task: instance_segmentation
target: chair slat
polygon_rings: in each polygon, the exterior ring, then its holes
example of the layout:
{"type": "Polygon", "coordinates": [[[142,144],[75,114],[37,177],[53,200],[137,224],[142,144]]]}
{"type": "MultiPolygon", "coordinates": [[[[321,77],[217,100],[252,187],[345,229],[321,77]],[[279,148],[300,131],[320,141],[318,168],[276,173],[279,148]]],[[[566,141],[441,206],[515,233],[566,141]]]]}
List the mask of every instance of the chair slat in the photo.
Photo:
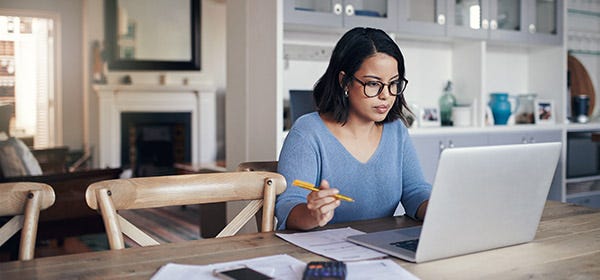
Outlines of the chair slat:
{"type": "Polygon", "coordinates": [[[217,238],[221,237],[225,237],[235,235],[257,212],[263,205],[263,200],[253,200],[248,203],[248,205],[241,210],[236,217],[233,218],[220,233],[216,236],[217,238]]]}
{"type": "Polygon", "coordinates": [[[116,214],[123,233],[137,243],[142,246],[146,246],[159,245],[160,243],[138,228],[120,215],[116,214]]]}
{"type": "Polygon", "coordinates": [[[8,222],[1,227],[0,228],[0,246],[2,245],[15,234],[23,227],[24,217],[24,215],[18,215],[13,217],[8,221],[8,222]]]}

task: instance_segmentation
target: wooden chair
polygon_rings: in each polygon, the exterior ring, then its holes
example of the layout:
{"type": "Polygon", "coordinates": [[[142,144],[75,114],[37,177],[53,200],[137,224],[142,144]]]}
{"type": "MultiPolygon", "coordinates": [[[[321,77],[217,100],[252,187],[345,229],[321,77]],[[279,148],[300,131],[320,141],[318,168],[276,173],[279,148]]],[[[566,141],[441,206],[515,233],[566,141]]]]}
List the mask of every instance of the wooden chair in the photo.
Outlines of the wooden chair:
{"type": "Polygon", "coordinates": [[[277,172],[278,165],[278,161],[254,161],[250,162],[244,162],[240,163],[237,167],[237,171],[262,171],[273,172],[277,172]]]}
{"type": "Polygon", "coordinates": [[[35,244],[40,210],[46,209],[54,204],[55,196],[53,189],[49,185],[41,183],[23,182],[5,183],[0,184],[0,216],[14,216],[5,224],[0,229],[0,246],[4,244],[8,239],[22,229],[19,250],[19,260],[31,260],[34,256],[35,244]]]}
{"type": "Polygon", "coordinates": [[[105,226],[110,248],[114,250],[124,248],[123,233],[141,246],[157,245],[159,243],[118,214],[117,210],[148,208],[246,200],[252,200],[216,237],[232,236],[253,217],[257,211],[263,208],[263,215],[261,231],[268,232],[273,230],[274,210],[276,195],[282,193],[286,187],[286,181],[282,175],[269,172],[226,172],[224,173],[210,173],[187,175],[179,175],[110,180],[94,183],[87,188],[86,195],[86,200],[89,207],[97,210],[101,213],[105,226]]]}

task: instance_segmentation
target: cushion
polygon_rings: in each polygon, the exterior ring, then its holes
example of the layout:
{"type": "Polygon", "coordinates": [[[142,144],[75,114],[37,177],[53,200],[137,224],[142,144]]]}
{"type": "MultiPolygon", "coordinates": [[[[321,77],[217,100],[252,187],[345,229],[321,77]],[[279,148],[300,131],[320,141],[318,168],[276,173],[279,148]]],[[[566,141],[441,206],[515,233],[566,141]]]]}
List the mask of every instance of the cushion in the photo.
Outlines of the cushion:
{"type": "Polygon", "coordinates": [[[27,146],[20,140],[14,137],[11,137],[4,141],[0,141],[0,165],[4,177],[11,177],[33,175],[41,175],[42,173],[41,167],[27,146]]]}

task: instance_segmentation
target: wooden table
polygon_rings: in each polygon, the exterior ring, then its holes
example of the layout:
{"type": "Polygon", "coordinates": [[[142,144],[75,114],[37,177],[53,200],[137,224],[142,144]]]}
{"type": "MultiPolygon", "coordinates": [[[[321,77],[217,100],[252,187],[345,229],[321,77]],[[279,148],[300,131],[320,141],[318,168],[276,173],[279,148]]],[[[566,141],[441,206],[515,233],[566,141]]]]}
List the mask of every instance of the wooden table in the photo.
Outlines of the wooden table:
{"type": "MultiPolygon", "coordinates": [[[[406,269],[423,279],[531,279],[600,279],[600,209],[594,209],[548,201],[535,240],[529,243],[452,258],[418,264],[409,263],[398,259],[393,259],[406,269]]],[[[287,243],[270,233],[257,233],[217,239],[211,239],[165,244],[159,246],[87,253],[35,259],[31,261],[19,261],[0,263],[0,279],[112,279],[116,278],[139,279],[149,279],[161,265],[171,262],[186,264],[206,264],[279,254],[288,254],[303,261],[320,260],[324,258],[287,243]]],[[[418,223],[407,218],[386,218],[352,223],[353,228],[365,231],[373,231],[414,225],[418,223]]],[[[347,226],[339,224],[334,227],[347,226]]]]}

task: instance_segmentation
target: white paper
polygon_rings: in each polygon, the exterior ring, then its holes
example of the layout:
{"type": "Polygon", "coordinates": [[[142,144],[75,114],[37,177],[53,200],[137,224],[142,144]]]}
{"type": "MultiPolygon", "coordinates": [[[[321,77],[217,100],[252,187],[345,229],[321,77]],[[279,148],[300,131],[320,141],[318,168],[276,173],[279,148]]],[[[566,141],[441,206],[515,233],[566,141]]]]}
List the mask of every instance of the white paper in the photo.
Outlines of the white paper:
{"type": "Polygon", "coordinates": [[[305,232],[289,234],[276,233],[277,236],[295,245],[303,248],[317,254],[339,261],[352,261],[382,258],[388,255],[346,241],[346,237],[365,233],[349,227],[344,228],[318,231],[305,232]]]}
{"type": "Polygon", "coordinates": [[[354,262],[347,262],[347,280],[359,279],[363,280],[372,279],[402,279],[417,280],[418,278],[390,259],[383,259],[379,260],[374,260],[354,262]]]}
{"type": "Polygon", "coordinates": [[[153,276],[150,280],[203,279],[220,279],[213,276],[213,270],[231,267],[238,265],[245,265],[251,268],[276,279],[290,280],[301,279],[306,264],[303,262],[286,254],[276,255],[236,261],[205,265],[189,265],[169,263],[161,267],[153,276]]]}
{"type": "Polygon", "coordinates": [[[401,202],[399,202],[396,209],[395,210],[395,211],[393,215],[394,217],[398,216],[402,216],[405,215],[406,212],[404,207],[403,206],[401,202]]]}

